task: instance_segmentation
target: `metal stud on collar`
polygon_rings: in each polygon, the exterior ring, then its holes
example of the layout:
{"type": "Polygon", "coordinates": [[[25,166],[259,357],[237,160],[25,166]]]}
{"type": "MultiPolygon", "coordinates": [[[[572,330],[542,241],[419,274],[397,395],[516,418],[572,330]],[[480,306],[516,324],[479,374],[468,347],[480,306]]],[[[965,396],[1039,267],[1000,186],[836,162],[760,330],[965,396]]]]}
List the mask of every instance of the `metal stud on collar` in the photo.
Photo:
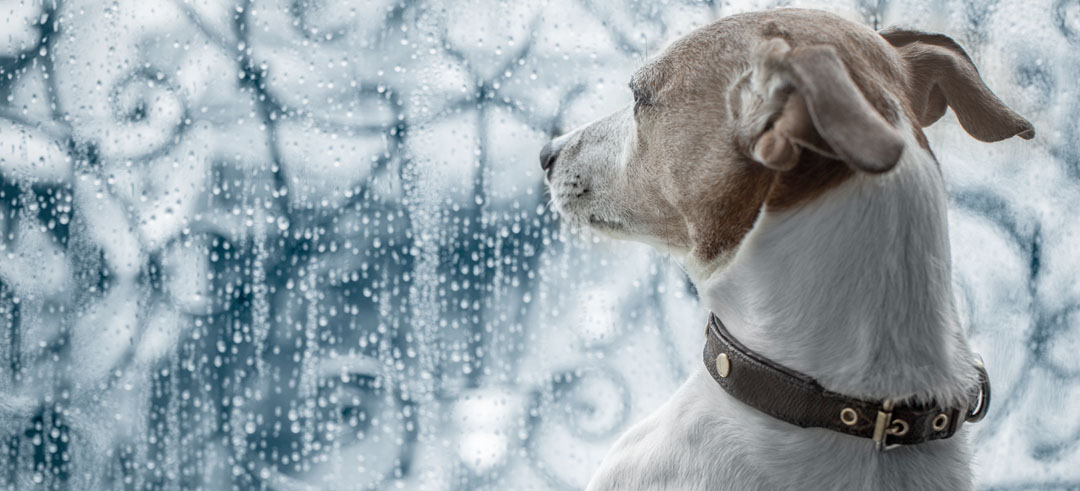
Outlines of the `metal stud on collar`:
{"type": "Polygon", "coordinates": [[[720,353],[717,357],[715,362],[718,375],[721,377],[726,378],[730,371],[730,362],[727,355],[724,353],[720,353]]]}

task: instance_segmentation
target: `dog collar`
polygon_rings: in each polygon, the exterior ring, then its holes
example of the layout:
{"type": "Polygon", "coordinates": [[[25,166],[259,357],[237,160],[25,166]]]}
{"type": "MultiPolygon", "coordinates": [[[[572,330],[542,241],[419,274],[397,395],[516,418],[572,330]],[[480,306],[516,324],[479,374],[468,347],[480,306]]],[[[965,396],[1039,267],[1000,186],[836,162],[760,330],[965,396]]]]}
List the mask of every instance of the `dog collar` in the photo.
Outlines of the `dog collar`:
{"type": "Polygon", "coordinates": [[[980,386],[968,407],[942,407],[933,404],[917,405],[896,405],[892,399],[867,401],[828,391],[811,377],[779,365],[747,348],[735,339],[713,313],[707,325],[704,361],[707,369],[717,383],[736,399],[775,418],[804,428],[818,427],[873,440],[878,451],[952,437],[964,422],[977,422],[984,417],[990,402],[990,379],[980,358],[975,364],[980,376],[980,386]]]}

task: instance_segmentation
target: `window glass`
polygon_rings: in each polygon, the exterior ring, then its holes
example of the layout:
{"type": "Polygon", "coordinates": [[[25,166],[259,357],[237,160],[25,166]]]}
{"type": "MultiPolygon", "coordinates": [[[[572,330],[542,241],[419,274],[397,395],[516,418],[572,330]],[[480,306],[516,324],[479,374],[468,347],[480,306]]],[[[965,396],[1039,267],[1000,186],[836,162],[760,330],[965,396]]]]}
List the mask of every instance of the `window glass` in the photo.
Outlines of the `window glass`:
{"type": "MultiPolygon", "coordinates": [[[[721,16],[789,2],[604,1],[166,0],[0,0],[0,456],[0,487],[7,489],[581,489],[616,437],[662,404],[699,363],[705,313],[677,263],[643,245],[617,242],[562,224],[550,207],[536,154],[548,139],[630,103],[629,75],[670,41],[721,16]]],[[[1080,486],[1080,287],[1077,255],[1080,170],[1077,75],[1080,71],[1080,2],[884,1],[797,4],[824,7],[875,27],[903,25],[951,34],[967,48],[998,95],[1036,124],[1037,140],[984,145],[967,137],[951,115],[928,131],[949,187],[955,289],[972,344],[985,357],[996,389],[990,419],[970,429],[981,489],[1026,489],[1080,486]]]]}

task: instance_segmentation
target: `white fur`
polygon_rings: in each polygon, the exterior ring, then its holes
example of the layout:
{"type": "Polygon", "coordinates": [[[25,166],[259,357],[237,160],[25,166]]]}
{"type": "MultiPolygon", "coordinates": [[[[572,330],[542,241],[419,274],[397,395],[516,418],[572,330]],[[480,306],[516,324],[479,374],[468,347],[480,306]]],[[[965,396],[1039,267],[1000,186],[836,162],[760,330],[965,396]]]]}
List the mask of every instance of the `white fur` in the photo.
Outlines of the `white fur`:
{"type": "MultiPolygon", "coordinates": [[[[828,389],[863,398],[905,397],[954,403],[965,400],[976,375],[953,304],[946,216],[946,195],[935,160],[911,138],[896,169],[883,176],[858,175],[799,208],[776,213],[764,211],[735,253],[720,264],[697,264],[685,257],[684,264],[698,288],[705,307],[718,315],[741,343],[774,361],[814,377],[828,389]]],[[[886,490],[971,489],[972,480],[964,430],[952,438],[878,453],[870,440],[823,429],[803,429],[770,417],[730,397],[701,366],[663,407],[620,437],[588,486],[589,491],[624,490],[732,490],[773,489],[886,490]]]]}

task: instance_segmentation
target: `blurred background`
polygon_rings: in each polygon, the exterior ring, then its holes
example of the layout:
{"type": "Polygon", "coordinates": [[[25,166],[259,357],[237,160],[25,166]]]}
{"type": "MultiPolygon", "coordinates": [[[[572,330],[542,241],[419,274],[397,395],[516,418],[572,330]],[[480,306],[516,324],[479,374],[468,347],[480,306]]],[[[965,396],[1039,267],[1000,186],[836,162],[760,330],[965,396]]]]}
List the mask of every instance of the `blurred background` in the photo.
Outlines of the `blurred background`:
{"type": "Polygon", "coordinates": [[[705,313],[676,263],[644,246],[609,241],[562,225],[548,207],[536,153],[547,139],[631,102],[628,75],[670,41],[725,14],[785,5],[825,8],[876,28],[899,25],[950,34],[969,50],[991,88],[1037,126],[1037,139],[986,145],[967,137],[950,114],[928,132],[950,187],[955,288],[974,347],[985,356],[995,387],[990,417],[972,429],[980,490],[1080,489],[1080,221],[1080,93],[1080,0],[860,0],[840,2],[553,1],[121,0],[0,0],[0,487],[7,489],[248,489],[579,490],[619,433],[660,405],[699,362],[705,313]]]}

